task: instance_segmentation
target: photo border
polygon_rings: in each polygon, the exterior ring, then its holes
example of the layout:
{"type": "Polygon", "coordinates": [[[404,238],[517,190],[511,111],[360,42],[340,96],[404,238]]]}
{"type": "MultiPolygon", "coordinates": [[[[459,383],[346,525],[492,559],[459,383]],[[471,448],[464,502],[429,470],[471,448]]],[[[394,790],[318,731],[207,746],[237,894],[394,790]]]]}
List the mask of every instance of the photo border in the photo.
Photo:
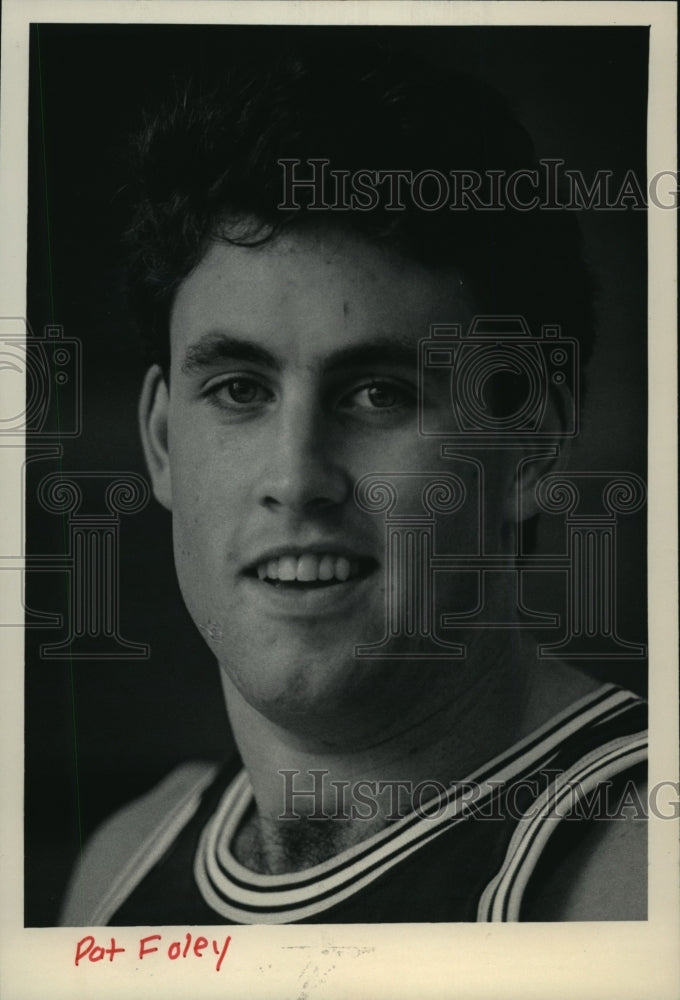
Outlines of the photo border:
{"type": "MultiPolygon", "coordinates": [[[[531,924],[422,924],[232,927],[229,959],[219,974],[207,963],[135,962],[132,955],[141,933],[133,927],[94,931],[106,944],[111,936],[128,951],[127,962],[74,965],[75,944],[87,931],[23,927],[23,630],[1,629],[3,668],[0,684],[2,760],[0,827],[2,906],[0,917],[0,992],[6,1000],[142,996],[146,998],[202,997],[295,998],[407,997],[524,998],[675,998],[680,990],[680,902],[677,822],[649,819],[649,920],[642,922],[531,924]]],[[[676,169],[676,4],[669,2],[634,3],[436,2],[326,3],[151,0],[145,3],[104,0],[5,0],[2,10],[0,209],[3,236],[0,251],[0,316],[26,315],[26,254],[28,73],[28,31],[31,21],[103,23],[192,23],[550,25],[651,25],[647,173],[676,169]]],[[[650,784],[678,780],[676,289],[677,214],[649,206],[649,409],[648,548],[650,684],[650,784]]],[[[0,448],[0,484],[14,483],[25,456],[22,447],[0,448]]],[[[21,512],[14,498],[0,485],[2,507],[16,518],[2,529],[22,532],[21,512]]],[[[152,928],[167,942],[183,937],[184,928],[152,928]]],[[[0,573],[0,603],[8,584],[0,573]]]]}

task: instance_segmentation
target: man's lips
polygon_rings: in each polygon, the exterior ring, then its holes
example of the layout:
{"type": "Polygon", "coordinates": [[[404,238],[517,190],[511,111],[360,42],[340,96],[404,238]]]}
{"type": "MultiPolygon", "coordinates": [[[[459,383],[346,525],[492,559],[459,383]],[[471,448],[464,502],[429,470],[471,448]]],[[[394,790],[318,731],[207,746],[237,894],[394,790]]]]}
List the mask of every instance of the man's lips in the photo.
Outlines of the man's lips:
{"type": "Polygon", "coordinates": [[[346,549],[340,550],[330,547],[326,549],[320,547],[316,550],[298,549],[274,550],[261,555],[244,569],[244,575],[274,587],[296,589],[320,588],[363,579],[375,570],[379,564],[374,558],[360,555],[346,549]]]}

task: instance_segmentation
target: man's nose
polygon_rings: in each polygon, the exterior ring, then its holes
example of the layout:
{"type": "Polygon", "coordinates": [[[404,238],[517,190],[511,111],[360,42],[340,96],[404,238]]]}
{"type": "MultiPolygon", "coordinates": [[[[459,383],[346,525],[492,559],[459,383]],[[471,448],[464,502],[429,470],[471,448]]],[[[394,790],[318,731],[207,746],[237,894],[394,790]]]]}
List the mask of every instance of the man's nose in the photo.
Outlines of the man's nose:
{"type": "Polygon", "coordinates": [[[282,408],[275,418],[272,443],[259,483],[259,502],[272,509],[285,509],[299,513],[325,510],[341,504],[351,495],[351,482],[349,474],[343,465],[337,446],[321,408],[303,401],[282,408]]]}

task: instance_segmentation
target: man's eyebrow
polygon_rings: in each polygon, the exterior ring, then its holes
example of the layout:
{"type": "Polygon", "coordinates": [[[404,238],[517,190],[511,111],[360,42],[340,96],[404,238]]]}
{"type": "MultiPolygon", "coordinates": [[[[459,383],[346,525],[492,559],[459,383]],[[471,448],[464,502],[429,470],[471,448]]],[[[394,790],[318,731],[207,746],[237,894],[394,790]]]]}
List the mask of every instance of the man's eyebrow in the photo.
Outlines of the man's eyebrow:
{"type": "MultiPolygon", "coordinates": [[[[257,364],[279,372],[282,368],[282,360],[265,348],[248,340],[218,330],[204,333],[198,341],[187,347],[181,367],[183,374],[190,375],[208,368],[224,360],[240,361],[257,364]]],[[[350,368],[359,368],[377,364],[413,368],[417,367],[417,344],[409,338],[377,336],[370,340],[338,349],[323,360],[322,367],[325,373],[350,368]]]]}
{"type": "Polygon", "coordinates": [[[189,375],[211,366],[222,360],[232,360],[252,363],[280,371],[281,363],[270,351],[252,342],[222,331],[211,331],[202,335],[198,341],[187,347],[181,367],[183,373],[189,375]]]}

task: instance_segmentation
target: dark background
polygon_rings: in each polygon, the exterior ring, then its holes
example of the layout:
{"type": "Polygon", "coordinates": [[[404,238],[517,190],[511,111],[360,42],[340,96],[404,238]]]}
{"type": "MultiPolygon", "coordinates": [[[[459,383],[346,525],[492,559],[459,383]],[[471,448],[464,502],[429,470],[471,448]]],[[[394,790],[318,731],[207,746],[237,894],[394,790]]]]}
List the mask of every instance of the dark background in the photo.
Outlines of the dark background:
{"type": "MultiPolygon", "coordinates": [[[[639,28],[347,28],[103,26],[43,25],[32,29],[29,138],[28,321],[35,332],[54,322],[83,344],[83,433],[63,443],[63,459],[38,460],[27,468],[27,542],[29,553],[65,553],[65,518],[45,512],[34,499],[40,478],[57,471],[130,471],[145,474],[136,429],[136,403],[143,370],[135,333],[125,299],[120,235],[124,217],[121,152],[142,106],[165,88],[174,67],[204,58],[206,48],[237,46],[278,47],[285,32],[332,32],[338,47],[353,30],[390,35],[488,80],[508,97],[535,140],[539,157],[560,157],[590,178],[597,169],[610,169],[619,180],[629,168],[645,178],[647,30],[639,28]]],[[[125,639],[150,644],[150,659],[139,661],[74,661],[41,659],[40,644],[64,639],[64,630],[28,629],[26,641],[26,846],[25,919],[28,926],[54,925],[67,876],[88,834],[107,814],[160,779],[175,764],[190,757],[223,757],[232,749],[215,664],[184,609],[173,571],[169,516],[152,500],[142,512],[121,519],[121,631],[125,639]]],[[[599,281],[598,336],[572,469],[646,473],[646,213],[627,210],[580,212],[589,261],[599,281]]],[[[646,590],[644,514],[619,519],[619,617],[621,635],[631,642],[646,641],[646,590]]],[[[27,578],[27,605],[46,611],[67,611],[66,574],[33,572],[27,578]]],[[[643,692],[647,688],[644,662],[589,663],[594,672],[643,692]]],[[[563,599],[558,573],[530,598],[537,610],[555,610],[563,599]]],[[[542,551],[553,551],[562,536],[548,525],[541,538],[542,551]]]]}

